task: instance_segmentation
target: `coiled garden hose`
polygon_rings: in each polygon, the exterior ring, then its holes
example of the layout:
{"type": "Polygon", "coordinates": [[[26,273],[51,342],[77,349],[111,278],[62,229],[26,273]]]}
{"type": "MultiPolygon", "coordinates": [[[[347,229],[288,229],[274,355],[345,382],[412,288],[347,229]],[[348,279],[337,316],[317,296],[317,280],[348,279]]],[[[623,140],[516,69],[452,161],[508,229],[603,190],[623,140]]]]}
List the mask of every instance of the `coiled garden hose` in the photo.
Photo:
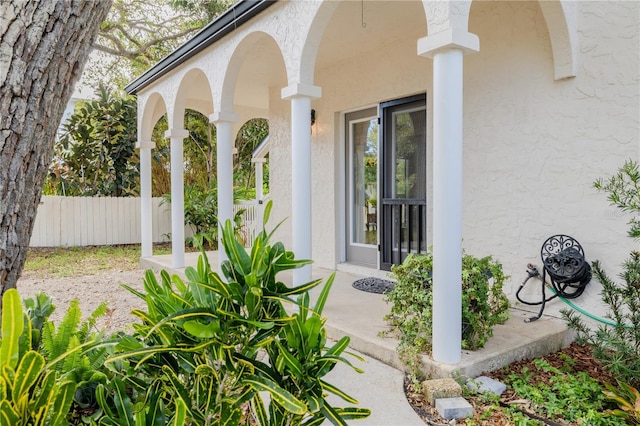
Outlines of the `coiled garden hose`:
{"type": "MultiPolygon", "coordinates": [[[[576,305],[566,298],[556,292],[553,286],[549,286],[549,290],[555,295],[546,300],[548,301],[555,297],[557,297],[568,306],[581,314],[598,322],[604,324],[616,327],[619,324],[609,319],[600,317],[585,310],[576,305]]],[[[536,277],[542,279],[536,266],[532,264],[527,264],[527,273],[528,275],[521,285],[516,295],[519,301],[526,304],[530,304],[532,303],[522,301],[518,296],[518,294],[522,288],[530,278],[536,277]]],[[[632,329],[634,326],[627,324],[622,324],[624,328],[632,329]]],[[[531,322],[531,318],[524,321],[527,322],[531,322]]],[[[538,305],[543,302],[537,302],[538,305]]]]}
{"type": "Polygon", "coordinates": [[[555,298],[560,297],[565,300],[579,297],[584,291],[591,278],[591,269],[587,262],[584,260],[575,273],[568,277],[559,274],[555,274],[552,268],[545,268],[544,273],[542,276],[535,265],[531,264],[527,264],[527,277],[520,286],[516,293],[517,300],[524,304],[532,306],[541,305],[541,309],[536,316],[525,319],[525,323],[535,321],[541,317],[545,307],[546,303],[555,298]],[[536,302],[530,302],[525,300],[520,297],[520,293],[529,279],[536,277],[542,281],[542,297],[540,301],[536,302]],[[547,287],[546,276],[547,272],[551,279],[551,284],[549,287],[553,293],[551,297],[547,297],[545,292],[547,287]]]}

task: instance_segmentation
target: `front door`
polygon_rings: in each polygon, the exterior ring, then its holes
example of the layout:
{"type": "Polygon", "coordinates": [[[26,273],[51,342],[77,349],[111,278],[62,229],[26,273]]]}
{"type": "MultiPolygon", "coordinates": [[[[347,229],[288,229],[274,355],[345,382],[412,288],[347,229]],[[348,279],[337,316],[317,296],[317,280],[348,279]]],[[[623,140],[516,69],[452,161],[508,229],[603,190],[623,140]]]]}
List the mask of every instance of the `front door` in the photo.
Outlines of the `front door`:
{"type": "Polygon", "coordinates": [[[347,187],[346,196],[346,262],[377,268],[378,256],[378,222],[377,215],[378,205],[377,201],[378,191],[378,110],[375,106],[367,109],[346,114],[345,118],[346,166],[347,187]]]}
{"type": "Polygon", "coordinates": [[[418,95],[381,104],[381,142],[380,153],[381,163],[380,208],[381,212],[380,225],[380,267],[388,271],[393,264],[400,264],[409,253],[426,252],[426,95],[418,95]]]}

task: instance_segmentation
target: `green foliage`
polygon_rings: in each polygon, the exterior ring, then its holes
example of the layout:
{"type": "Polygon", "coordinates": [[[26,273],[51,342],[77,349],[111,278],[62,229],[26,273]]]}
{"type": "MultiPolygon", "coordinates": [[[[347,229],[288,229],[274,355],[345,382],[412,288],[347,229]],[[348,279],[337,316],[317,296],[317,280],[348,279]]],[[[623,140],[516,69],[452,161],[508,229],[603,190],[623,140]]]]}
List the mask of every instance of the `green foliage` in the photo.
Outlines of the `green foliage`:
{"type": "Polygon", "coordinates": [[[35,299],[29,298],[24,300],[24,305],[26,309],[32,325],[32,347],[39,347],[41,342],[42,330],[46,322],[55,309],[55,306],[52,302],[51,297],[41,292],[37,292],[35,299]]]}
{"type": "Polygon", "coordinates": [[[615,403],[618,405],[618,409],[611,410],[610,414],[623,419],[629,424],[634,425],[640,425],[640,393],[637,389],[626,383],[618,381],[618,388],[609,383],[605,384],[606,389],[604,393],[606,399],[615,403]]]}
{"type": "MultiPolygon", "coordinates": [[[[280,338],[265,348],[272,366],[263,363],[262,368],[269,383],[284,389],[300,401],[306,401],[306,405],[298,414],[278,404],[271,404],[269,411],[269,420],[261,423],[273,425],[289,424],[298,425],[305,421],[319,424],[326,418],[334,424],[345,424],[344,420],[365,418],[370,414],[370,410],[355,407],[341,408],[332,407],[325,399],[326,394],[331,393],[352,404],[358,404],[356,400],[321,378],[333,369],[338,361],[351,366],[358,372],[363,372],[354,367],[341,355],[348,348],[349,338],[344,337],[327,350],[326,331],[324,327],[325,320],[321,316],[333,279],[332,275],[327,282],[313,308],[309,304],[309,294],[305,293],[298,297],[299,311],[283,328],[280,338]]],[[[266,413],[260,395],[256,394],[254,399],[258,413],[266,413]]]]}
{"type": "MultiPolygon", "coordinates": [[[[196,248],[218,249],[218,226],[217,195],[217,187],[215,181],[207,189],[203,190],[196,186],[185,186],[184,195],[184,209],[185,225],[192,225],[193,233],[193,237],[186,238],[186,242],[196,248]]],[[[242,218],[243,210],[239,210],[234,217],[234,224],[237,238],[241,236],[242,228],[242,218]]],[[[171,195],[167,194],[163,196],[164,202],[171,203],[171,195]]],[[[242,197],[242,192],[235,192],[234,198],[242,197]]]]}
{"type": "Polygon", "coordinates": [[[106,314],[107,308],[106,302],[99,305],[85,320],[81,322],[81,313],[78,300],[72,300],[63,318],[57,325],[48,319],[55,308],[50,297],[42,293],[38,293],[34,299],[29,298],[24,301],[32,326],[32,347],[47,360],[58,360],[50,366],[62,380],[70,381],[74,386],[73,401],[81,408],[90,408],[95,407],[95,396],[94,392],[97,385],[106,381],[108,376],[103,371],[103,365],[108,355],[107,348],[96,345],[102,342],[103,333],[94,331],[98,319],[106,314]]]}
{"type": "MultiPolygon", "coordinates": [[[[39,278],[74,277],[85,275],[94,275],[114,269],[123,270],[133,270],[139,267],[141,245],[123,245],[119,246],[66,247],[48,248],[29,248],[23,271],[28,271],[31,275],[39,278]]],[[[171,252],[166,246],[154,247],[154,254],[170,254],[171,252]]]]}
{"type": "Polygon", "coordinates": [[[564,424],[613,425],[624,425],[624,422],[616,418],[603,414],[607,405],[605,399],[602,386],[599,382],[583,372],[576,372],[567,364],[562,370],[552,366],[546,361],[541,359],[535,361],[535,370],[529,371],[524,369],[522,374],[512,374],[506,379],[507,384],[512,387],[518,396],[530,401],[529,410],[542,416],[564,424]],[[551,373],[551,377],[546,381],[541,381],[537,379],[542,372],[551,373]]]}
{"type": "MultiPolygon", "coordinates": [[[[308,260],[297,260],[281,243],[269,244],[272,233],[260,232],[249,254],[235,238],[233,226],[228,221],[224,227],[223,243],[228,259],[221,266],[225,278],[211,270],[204,254],[200,257],[197,268],[186,268],[187,282],[163,271],[159,282],[150,270],[145,277],[145,292],[130,291],[146,301],[147,309],[132,311],[143,323],[134,325],[135,334],[121,336],[114,355],[107,361],[117,377],[99,389],[98,403],[111,423],[106,421],[102,424],[122,424],[126,421],[144,425],[151,408],[162,404],[165,413],[183,413],[186,424],[248,424],[248,411],[252,411],[262,425],[316,423],[328,418],[340,425],[347,419],[367,417],[369,410],[350,408],[334,408],[324,399],[325,392],[331,392],[352,403],[354,399],[320,379],[339,362],[348,362],[341,356],[348,344],[348,339],[343,339],[330,348],[325,348],[326,332],[320,316],[333,279],[327,282],[313,309],[309,307],[308,291],[321,284],[320,279],[292,288],[277,280],[278,273],[308,264],[308,260]],[[283,303],[298,303],[300,313],[289,316],[283,303]],[[260,392],[268,392],[271,403],[266,408],[260,392]],[[151,404],[141,404],[142,401],[156,401],[151,404]]],[[[268,203],[265,212],[265,225],[272,206],[268,203]]]]}
{"type": "Polygon", "coordinates": [[[97,82],[107,82],[122,88],[134,78],[146,71],[153,65],[180,45],[189,37],[227,9],[235,1],[229,0],[147,0],[143,1],[115,0],[107,17],[101,25],[97,38],[93,45],[94,53],[87,66],[84,78],[95,86],[97,82]]]}
{"type": "Polygon", "coordinates": [[[218,228],[217,205],[217,187],[212,187],[206,190],[201,190],[195,187],[185,187],[184,210],[185,224],[193,226],[194,232],[193,238],[186,240],[196,248],[204,247],[206,242],[208,247],[214,249],[218,249],[218,228]]]}
{"type": "MultiPolygon", "coordinates": [[[[599,179],[594,183],[594,187],[607,193],[608,200],[623,211],[631,212],[635,214],[640,213],[640,168],[638,162],[629,159],[618,171],[616,175],[610,176],[607,180],[599,179]]],[[[637,216],[630,220],[630,228],[628,234],[633,238],[640,238],[640,221],[637,216]]]]}
{"type": "Polygon", "coordinates": [[[616,284],[605,272],[598,261],[594,261],[592,265],[593,274],[602,284],[602,301],[610,309],[606,316],[614,322],[614,326],[603,324],[592,330],[574,311],[562,310],[563,317],[567,320],[569,327],[578,331],[578,342],[587,342],[593,347],[594,355],[603,362],[606,369],[618,379],[636,386],[640,383],[640,252],[632,252],[630,257],[623,265],[623,271],[620,275],[624,281],[622,285],[616,284]]]}
{"type": "Polygon", "coordinates": [[[133,97],[121,97],[103,86],[96,92],[98,99],[79,103],[75,111],[63,126],[63,131],[60,141],[56,144],[54,158],[45,188],[45,193],[72,196],[136,196],[139,192],[139,162],[135,148],[137,137],[137,121],[136,102],[133,97]]]}
{"type": "Polygon", "coordinates": [[[82,348],[77,346],[73,351],[66,352],[47,363],[44,356],[37,352],[32,345],[32,325],[30,319],[23,310],[17,290],[11,289],[3,294],[2,331],[0,346],[0,417],[2,424],[18,426],[27,425],[49,425],[53,426],[67,424],[66,417],[72,404],[76,385],[74,381],[58,375],[55,367],[63,359],[73,355],[82,348]]]}
{"type": "MultiPolygon", "coordinates": [[[[386,295],[386,301],[392,303],[391,312],[384,317],[399,334],[399,355],[408,366],[410,372],[415,379],[422,379],[420,353],[431,351],[432,321],[432,311],[433,301],[431,289],[433,285],[431,273],[433,266],[433,254],[429,252],[424,255],[408,255],[402,265],[392,266],[392,273],[397,282],[393,290],[386,295]]],[[[472,350],[481,349],[492,334],[494,325],[504,323],[508,318],[509,303],[503,292],[503,285],[507,278],[503,273],[501,264],[493,260],[491,256],[479,258],[464,253],[462,261],[462,348],[472,350]]]]}
{"type": "MultiPolygon", "coordinates": [[[[237,149],[237,159],[234,163],[234,185],[247,191],[251,190],[255,187],[254,164],[251,162],[253,151],[264,138],[268,135],[269,131],[268,119],[255,118],[246,122],[241,128],[236,137],[235,146],[237,149]]],[[[268,162],[263,165],[263,179],[266,181],[268,193],[269,169],[268,162]]]]}
{"type": "Polygon", "coordinates": [[[116,376],[107,384],[99,384],[95,392],[98,403],[101,408],[93,417],[99,419],[98,425],[112,426],[129,425],[152,426],[173,424],[178,425],[184,425],[186,418],[186,407],[181,399],[177,400],[175,412],[170,419],[159,393],[152,390],[147,393],[147,398],[141,399],[134,403],[127,391],[127,385],[120,377],[116,376]]]}
{"type": "Polygon", "coordinates": [[[504,424],[523,426],[539,426],[541,422],[534,420],[523,413],[516,404],[508,405],[500,402],[500,396],[490,392],[477,393],[469,390],[467,386],[462,387],[463,396],[473,398],[472,404],[476,413],[481,410],[482,413],[471,418],[465,419],[465,426],[483,426],[489,424],[496,424],[496,421],[487,421],[493,414],[498,412],[502,414],[507,422],[504,424]]]}
{"type": "Polygon", "coordinates": [[[185,129],[189,130],[189,137],[183,141],[184,157],[184,177],[185,181],[188,185],[202,188],[210,187],[215,184],[217,175],[216,152],[217,133],[216,126],[209,122],[208,118],[196,111],[189,109],[185,111],[184,123],[185,129]]]}
{"type": "MultiPolygon", "coordinates": [[[[601,297],[603,302],[608,308],[607,316],[615,325],[601,325],[593,331],[574,311],[562,310],[563,317],[567,320],[569,327],[577,331],[579,341],[587,342],[593,346],[594,354],[617,379],[635,386],[640,385],[640,251],[631,251],[629,258],[622,264],[622,271],[619,275],[623,282],[619,285],[606,273],[598,260],[592,263],[593,274],[602,285],[601,297]]],[[[640,172],[637,161],[628,160],[615,176],[610,177],[606,182],[601,179],[595,182],[595,187],[608,193],[608,199],[619,208],[636,214],[640,213],[640,172]]],[[[635,217],[630,223],[629,237],[640,238],[640,223],[635,217]]]]}

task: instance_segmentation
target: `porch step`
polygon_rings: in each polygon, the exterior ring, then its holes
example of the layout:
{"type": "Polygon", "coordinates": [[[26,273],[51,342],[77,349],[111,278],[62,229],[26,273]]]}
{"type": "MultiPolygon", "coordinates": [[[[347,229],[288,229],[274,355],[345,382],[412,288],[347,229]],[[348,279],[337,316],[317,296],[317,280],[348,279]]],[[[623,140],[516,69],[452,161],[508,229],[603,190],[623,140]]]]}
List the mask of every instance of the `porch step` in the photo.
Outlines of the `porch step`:
{"type": "MultiPolygon", "coordinates": [[[[425,372],[428,378],[445,378],[457,375],[467,378],[479,377],[483,372],[496,370],[518,360],[542,356],[566,347],[573,341],[575,336],[561,319],[545,315],[537,321],[525,324],[524,319],[530,317],[532,313],[512,307],[510,311],[510,318],[505,324],[494,327],[494,333],[483,349],[476,351],[462,351],[462,358],[460,363],[454,365],[437,362],[425,354],[422,358],[425,372]]],[[[351,338],[351,347],[357,350],[401,370],[406,370],[396,351],[398,340],[393,337],[380,336],[380,332],[388,331],[389,327],[383,320],[384,315],[391,309],[383,300],[384,296],[361,292],[352,288],[337,277],[323,315],[328,318],[327,323],[328,336],[337,340],[345,335],[351,338]]]]}

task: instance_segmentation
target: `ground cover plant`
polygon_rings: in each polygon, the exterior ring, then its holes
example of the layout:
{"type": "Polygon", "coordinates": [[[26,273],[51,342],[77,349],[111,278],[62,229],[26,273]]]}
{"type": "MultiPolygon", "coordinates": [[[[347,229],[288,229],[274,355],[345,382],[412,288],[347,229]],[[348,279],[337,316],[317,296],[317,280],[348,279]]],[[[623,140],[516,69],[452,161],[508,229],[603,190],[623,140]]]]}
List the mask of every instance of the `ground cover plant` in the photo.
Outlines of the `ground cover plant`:
{"type": "MultiPolygon", "coordinates": [[[[104,271],[117,270],[132,270],[139,267],[140,255],[140,245],[119,245],[113,246],[66,247],[48,248],[29,248],[23,271],[32,273],[42,278],[63,277],[71,277],[85,275],[94,275],[104,271]]],[[[154,255],[171,254],[169,246],[165,244],[157,244],[154,248],[154,255]]]]}
{"type": "MultiPolygon", "coordinates": [[[[547,425],[617,425],[636,424],[631,421],[622,419],[615,412],[618,404],[606,395],[605,390],[606,383],[616,382],[613,377],[595,357],[591,348],[587,345],[574,343],[568,347],[540,358],[518,361],[498,370],[484,374],[509,385],[507,389],[499,398],[465,392],[464,396],[474,407],[473,418],[457,420],[457,424],[502,426],[507,425],[540,426],[547,425]]],[[[422,394],[414,389],[411,380],[407,378],[405,382],[405,388],[409,402],[427,424],[448,424],[427,402],[422,394]]]]}

